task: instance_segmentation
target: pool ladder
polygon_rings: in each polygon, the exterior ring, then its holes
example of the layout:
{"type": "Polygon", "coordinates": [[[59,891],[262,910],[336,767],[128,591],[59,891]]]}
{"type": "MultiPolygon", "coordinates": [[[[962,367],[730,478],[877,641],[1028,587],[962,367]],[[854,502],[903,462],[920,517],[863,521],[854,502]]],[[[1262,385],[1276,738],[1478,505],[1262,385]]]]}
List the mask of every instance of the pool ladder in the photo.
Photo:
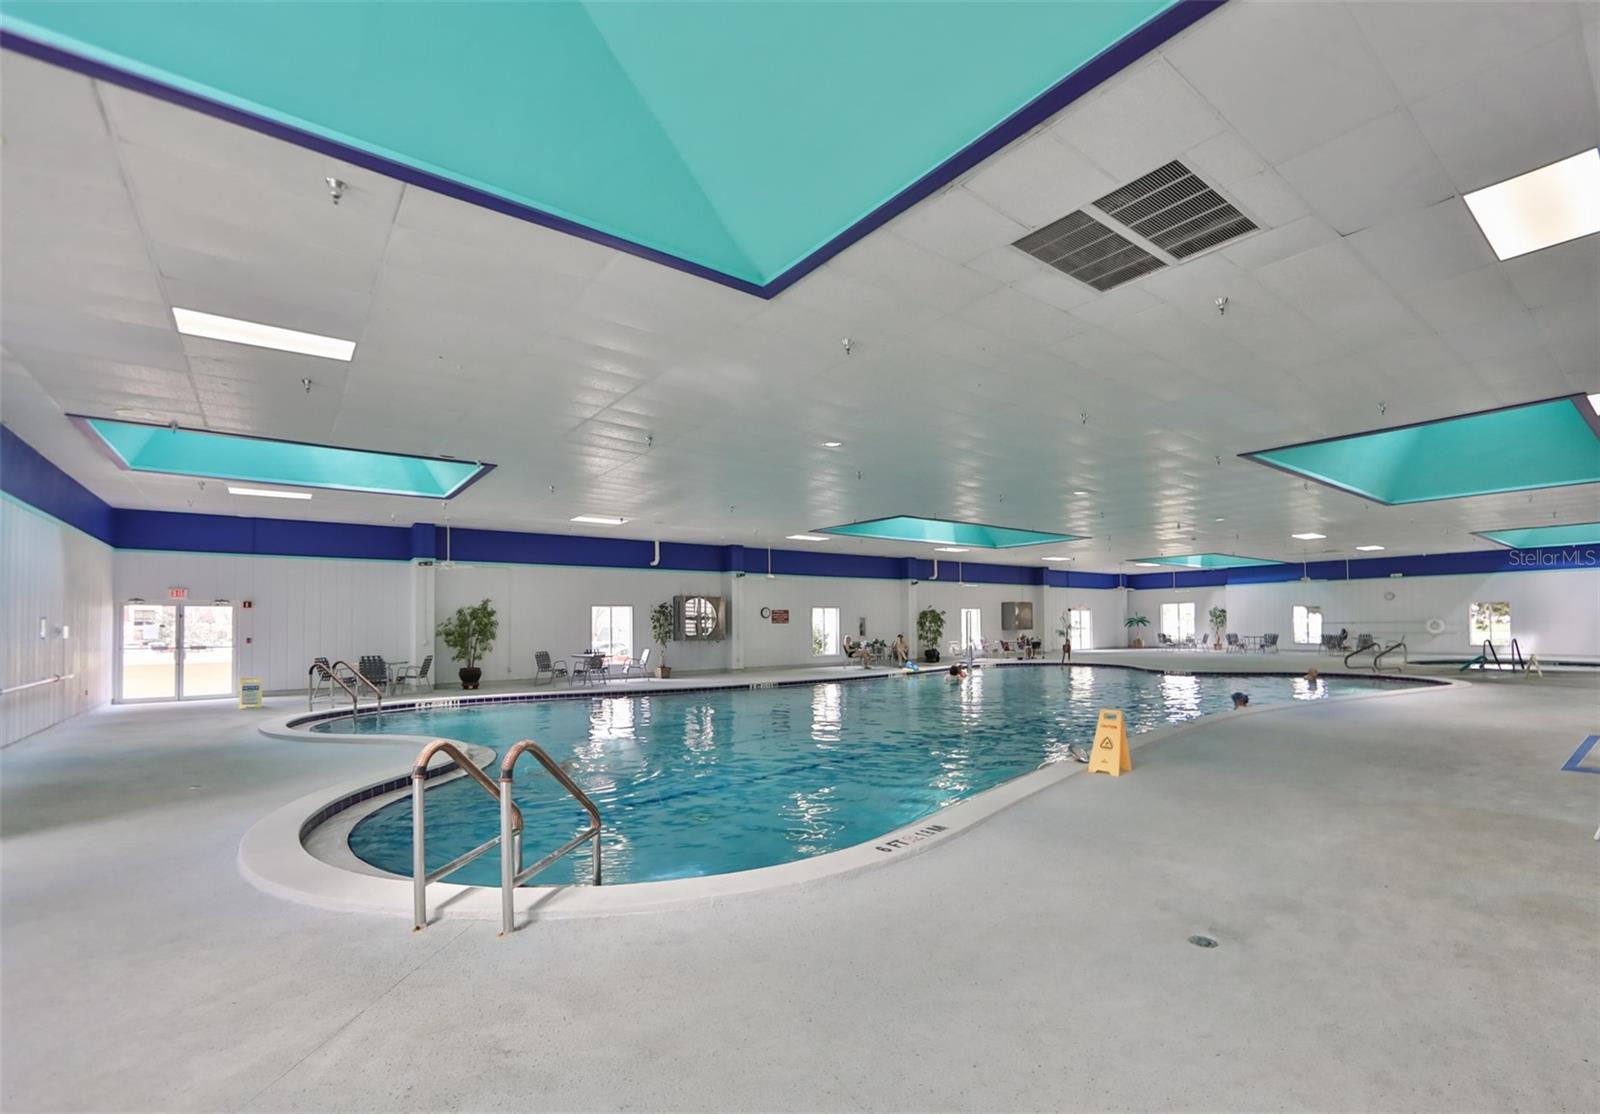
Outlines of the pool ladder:
{"type": "Polygon", "coordinates": [[[324,658],[317,658],[308,669],[308,710],[314,709],[316,699],[323,693],[322,685],[325,680],[331,683],[327,693],[332,703],[332,685],[336,685],[350,697],[352,715],[359,710],[359,699],[358,690],[363,686],[372,691],[376,702],[376,711],[381,717],[382,709],[382,690],[347,662],[341,659],[330,664],[324,658]],[[348,671],[350,681],[354,682],[354,687],[336,672],[342,666],[348,671]]]}
{"type": "Polygon", "coordinates": [[[601,815],[592,800],[536,742],[523,739],[510,748],[502,761],[498,786],[452,742],[438,738],[421,750],[412,773],[414,931],[421,931],[427,926],[426,885],[452,874],[497,846],[501,848],[501,875],[502,937],[514,931],[514,895],[516,887],[561,859],[592,839],[592,884],[601,885],[601,815]],[[429,873],[426,868],[425,841],[425,794],[429,760],[442,752],[498,802],[500,822],[499,834],[429,873]],[[556,850],[526,868],[522,867],[524,820],[512,796],[515,766],[523,754],[531,754],[588,814],[590,825],[556,850]]]}

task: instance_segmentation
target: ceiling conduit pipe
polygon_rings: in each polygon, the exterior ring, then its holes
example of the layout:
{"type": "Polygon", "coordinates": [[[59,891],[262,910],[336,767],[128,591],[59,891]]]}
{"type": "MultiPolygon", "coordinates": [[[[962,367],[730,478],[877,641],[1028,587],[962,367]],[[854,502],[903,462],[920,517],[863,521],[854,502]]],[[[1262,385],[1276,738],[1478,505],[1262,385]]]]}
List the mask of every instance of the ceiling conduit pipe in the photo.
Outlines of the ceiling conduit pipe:
{"type": "Polygon", "coordinates": [[[932,562],[933,566],[933,570],[929,580],[934,581],[938,580],[939,576],[939,562],[937,558],[934,558],[932,562]]]}
{"type": "Polygon", "coordinates": [[[657,538],[654,542],[654,554],[653,558],[649,563],[649,567],[658,567],[660,562],[661,556],[660,542],[657,538]]]}

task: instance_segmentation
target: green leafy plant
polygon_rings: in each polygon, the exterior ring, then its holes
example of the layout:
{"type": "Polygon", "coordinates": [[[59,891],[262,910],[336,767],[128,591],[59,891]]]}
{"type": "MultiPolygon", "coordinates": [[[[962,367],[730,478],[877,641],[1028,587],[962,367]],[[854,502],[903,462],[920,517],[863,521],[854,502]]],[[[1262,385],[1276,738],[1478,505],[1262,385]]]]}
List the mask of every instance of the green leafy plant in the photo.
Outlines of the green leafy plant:
{"type": "Polygon", "coordinates": [[[917,636],[922,648],[937,650],[944,631],[945,613],[930,606],[923,609],[917,616],[917,636]]]}
{"type": "Polygon", "coordinates": [[[1209,622],[1215,637],[1215,641],[1220,641],[1227,624],[1227,612],[1225,608],[1217,606],[1210,608],[1208,614],[1209,622]]]}
{"type": "Polygon", "coordinates": [[[471,669],[491,650],[498,631],[498,616],[490,600],[486,598],[477,605],[459,608],[452,617],[438,624],[436,633],[449,649],[454,660],[464,663],[466,668],[471,669]]]}
{"type": "Polygon", "coordinates": [[[1149,625],[1149,618],[1141,614],[1130,616],[1125,619],[1125,627],[1131,630],[1138,628],[1142,628],[1149,625]]]}
{"type": "Polygon", "coordinates": [[[661,665],[665,663],[667,645],[671,641],[673,632],[673,611],[670,603],[663,601],[650,610],[650,623],[654,640],[662,649],[661,665]]]}

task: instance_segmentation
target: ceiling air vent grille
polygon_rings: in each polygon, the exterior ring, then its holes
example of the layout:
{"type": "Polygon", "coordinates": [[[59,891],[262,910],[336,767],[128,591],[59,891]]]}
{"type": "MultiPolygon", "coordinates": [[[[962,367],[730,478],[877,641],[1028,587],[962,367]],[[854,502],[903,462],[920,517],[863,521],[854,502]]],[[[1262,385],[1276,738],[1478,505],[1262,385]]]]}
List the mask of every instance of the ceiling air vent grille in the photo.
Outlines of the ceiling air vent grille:
{"type": "Polygon", "coordinates": [[[1165,262],[1080,210],[1071,213],[1057,221],[1016,241],[1014,246],[1045,263],[1103,292],[1165,266],[1165,262]]]}
{"type": "Polygon", "coordinates": [[[1173,161],[1094,202],[1096,207],[1179,259],[1218,245],[1257,229],[1256,225],[1179,161],[1173,161]]]}

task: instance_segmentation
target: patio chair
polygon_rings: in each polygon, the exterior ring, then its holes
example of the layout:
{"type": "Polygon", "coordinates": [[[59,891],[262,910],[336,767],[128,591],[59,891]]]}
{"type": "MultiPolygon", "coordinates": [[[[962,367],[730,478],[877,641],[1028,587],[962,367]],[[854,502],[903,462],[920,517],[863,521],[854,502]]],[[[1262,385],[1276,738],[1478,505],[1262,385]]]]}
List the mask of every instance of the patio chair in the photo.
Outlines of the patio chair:
{"type": "Polygon", "coordinates": [[[603,682],[607,676],[607,668],[605,664],[605,655],[596,653],[578,655],[573,659],[570,680],[576,685],[581,677],[583,683],[592,684],[598,675],[603,682]]]}
{"type": "Polygon", "coordinates": [[[395,683],[409,689],[421,687],[425,681],[431,688],[431,681],[429,677],[434,657],[431,653],[425,657],[420,665],[405,667],[394,680],[395,683]]]}
{"type": "Polygon", "coordinates": [[[1177,647],[1171,636],[1165,633],[1158,633],[1158,644],[1159,648],[1168,649],[1173,649],[1177,647]]]}
{"type": "Polygon", "coordinates": [[[647,647],[637,659],[625,662],[622,668],[621,676],[624,680],[631,674],[636,672],[641,679],[647,678],[652,648],[647,647]]]}
{"type": "Polygon", "coordinates": [[[384,658],[376,655],[360,655],[358,671],[366,680],[383,692],[387,692],[390,681],[388,668],[384,658]]]}
{"type": "Polygon", "coordinates": [[[1225,635],[1226,641],[1226,652],[1242,651],[1244,647],[1239,635],[1235,633],[1230,632],[1225,635]]]}
{"type": "Polygon", "coordinates": [[[541,650],[535,652],[536,671],[533,679],[535,683],[539,683],[540,676],[548,674],[548,681],[553,682],[556,676],[570,677],[567,663],[565,659],[556,659],[553,663],[548,651],[541,650]]]}
{"type": "Polygon", "coordinates": [[[1262,636],[1261,645],[1262,652],[1271,652],[1275,653],[1279,652],[1279,648],[1278,644],[1279,638],[1279,633],[1267,633],[1262,636]]]}

